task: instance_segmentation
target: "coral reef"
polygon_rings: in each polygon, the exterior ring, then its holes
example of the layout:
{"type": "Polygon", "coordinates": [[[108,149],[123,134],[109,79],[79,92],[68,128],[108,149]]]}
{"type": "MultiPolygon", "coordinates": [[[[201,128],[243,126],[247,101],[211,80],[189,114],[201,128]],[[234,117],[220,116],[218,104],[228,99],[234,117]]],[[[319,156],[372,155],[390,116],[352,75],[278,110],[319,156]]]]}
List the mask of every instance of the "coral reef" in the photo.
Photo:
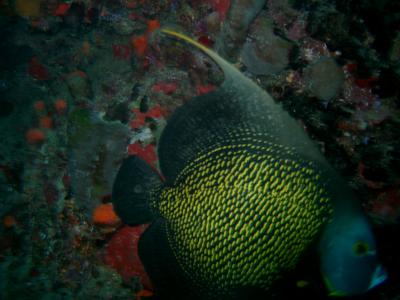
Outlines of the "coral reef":
{"type": "Polygon", "coordinates": [[[344,73],[342,69],[337,64],[333,58],[327,58],[323,57],[318,59],[317,61],[309,65],[309,67],[305,71],[305,80],[308,90],[316,97],[321,100],[328,101],[337,96],[342,89],[344,82],[344,73]]]}
{"type": "Polygon", "coordinates": [[[250,30],[249,37],[243,47],[241,55],[241,58],[248,71],[256,75],[272,75],[282,71],[289,65],[289,56],[292,46],[290,42],[274,34],[272,20],[265,14],[260,14],[254,22],[250,30]]]}
{"type": "MultiPolygon", "coordinates": [[[[156,1],[140,0],[114,1],[0,0],[0,132],[0,299],[130,299],[149,296],[151,288],[136,254],[138,237],[145,228],[130,228],[114,218],[110,198],[113,180],[121,161],[128,155],[138,155],[158,169],[157,146],[160,133],[175,109],[195,96],[215,90],[222,81],[221,73],[214,63],[192,49],[160,37],[158,27],[170,26],[186,32],[203,44],[216,50],[271,94],[303,127],[359,197],[376,233],[379,250],[390,277],[386,284],[359,299],[399,299],[399,247],[394,242],[399,233],[400,211],[399,189],[400,175],[400,119],[399,6],[398,1],[300,1],[258,0],[156,1]]],[[[327,299],[312,258],[306,257],[297,270],[286,278],[275,294],[283,299],[301,295],[310,298],[327,299]]]]}
{"type": "Polygon", "coordinates": [[[71,188],[77,204],[90,215],[96,205],[96,199],[100,199],[104,196],[110,193],[119,163],[123,159],[129,137],[129,130],[118,122],[105,122],[90,115],[89,112],[83,109],[78,109],[70,113],[68,153],[69,158],[68,163],[68,167],[71,177],[71,188]]]}
{"type": "Polygon", "coordinates": [[[245,40],[249,27],[254,19],[261,10],[266,1],[264,0],[233,0],[227,17],[222,27],[221,32],[217,39],[216,50],[224,57],[231,60],[236,58],[238,54],[238,48],[245,40]]]}

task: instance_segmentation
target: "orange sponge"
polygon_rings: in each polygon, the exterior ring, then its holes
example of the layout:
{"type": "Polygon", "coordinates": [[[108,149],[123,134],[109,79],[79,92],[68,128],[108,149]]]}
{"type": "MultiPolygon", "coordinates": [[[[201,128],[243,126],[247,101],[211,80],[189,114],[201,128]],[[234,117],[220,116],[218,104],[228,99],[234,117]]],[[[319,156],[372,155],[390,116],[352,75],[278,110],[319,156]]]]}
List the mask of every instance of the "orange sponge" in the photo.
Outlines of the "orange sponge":
{"type": "Polygon", "coordinates": [[[142,35],[143,36],[136,36],[132,38],[132,44],[138,57],[142,57],[144,56],[147,49],[147,39],[146,37],[142,35]]]}
{"type": "Polygon", "coordinates": [[[29,144],[36,144],[41,143],[45,140],[45,136],[44,132],[40,129],[36,128],[32,128],[28,130],[26,134],[26,139],[29,144]]]}
{"type": "Polygon", "coordinates": [[[93,223],[100,225],[109,225],[111,226],[116,225],[120,223],[120,220],[113,210],[113,207],[111,203],[105,203],[107,204],[102,204],[96,207],[93,213],[92,217],[93,223]]]}

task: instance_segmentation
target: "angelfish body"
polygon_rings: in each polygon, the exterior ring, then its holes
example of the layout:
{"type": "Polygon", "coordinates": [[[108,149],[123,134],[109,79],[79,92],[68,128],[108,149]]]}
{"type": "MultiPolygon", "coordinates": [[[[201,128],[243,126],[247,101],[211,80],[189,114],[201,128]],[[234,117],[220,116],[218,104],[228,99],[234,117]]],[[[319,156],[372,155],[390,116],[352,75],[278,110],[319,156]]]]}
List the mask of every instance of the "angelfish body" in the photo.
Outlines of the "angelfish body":
{"type": "MultiPolygon", "coordinates": [[[[166,182],[162,182],[149,166],[137,157],[130,157],[125,160],[119,171],[113,187],[113,199],[115,210],[126,224],[153,223],[142,236],[139,246],[139,253],[161,299],[245,299],[258,290],[267,290],[286,271],[294,267],[301,255],[317,237],[332,218],[341,214],[337,211],[348,208],[344,201],[337,201],[336,198],[352,198],[351,193],[296,122],[264,91],[215,53],[185,36],[168,30],[163,32],[193,44],[212,58],[224,71],[225,81],[217,91],[195,98],[176,110],[169,121],[161,136],[158,150],[161,170],[166,182]]],[[[323,237],[330,243],[331,235],[323,237]]],[[[350,206],[350,211],[358,211],[350,206]]]]}
{"type": "Polygon", "coordinates": [[[228,291],[241,286],[246,287],[254,286],[268,288],[281,272],[294,266],[299,256],[316,236],[330,212],[329,201],[325,191],[319,184],[319,174],[312,164],[299,161],[291,150],[264,142],[261,137],[248,133],[242,133],[223,144],[201,154],[182,171],[177,178],[173,187],[167,188],[161,192],[158,210],[161,216],[167,220],[168,236],[172,250],[183,270],[190,275],[200,287],[213,287],[213,291],[228,291]]]}

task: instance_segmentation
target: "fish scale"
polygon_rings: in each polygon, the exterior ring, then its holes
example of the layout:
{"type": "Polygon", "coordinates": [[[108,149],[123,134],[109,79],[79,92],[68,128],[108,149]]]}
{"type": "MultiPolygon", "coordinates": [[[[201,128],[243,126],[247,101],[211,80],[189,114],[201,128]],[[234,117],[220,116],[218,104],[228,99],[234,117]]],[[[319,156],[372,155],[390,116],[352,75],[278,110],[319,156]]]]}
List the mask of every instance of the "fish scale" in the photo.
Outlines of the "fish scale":
{"type": "Polygon", "coordinates": [[[206,150],[183,170],[177,179],[175,187],[164,190],[160,197],[160,203],[164,204],[159,209],[160,213],[168,222],[172,249],[185,273],[190,274],[199,286],[217,285],[226,287],[245,285],[253,286],[262,282],[264,287],[269,286],[276,278],[279,272],[273,266],[277,265],[281,271],[291,268],[301,253],[313,239],[323,224],[321,220],[331,212],[323,189],[315,189],[322,184],[318,181],[318,171],[309,167],[300,167],[298,158],[287,158],[295,152],[287,150],[282,154],[271,150],[271,144],[260,141],[260,145],[249,144],[253,137],[249,136],[227,142],[226,145],[206,150]],[[189,197],[188,189],[198,191],[193,197],[189,197]],[[224,163],[217,163],[222,152],[224,157],[224,163]],[[215,217],[207,218],[209,212],[214,212],[215,217]],[[306,205],[302,207],[298,206],[302,199],[306,205]],[[214,188],[221,184],[226,188],[222,189],[214,188]],[[251,182],[258,182],[257,187],[253,186],[251,182]],[[231,178],[237,178],[233,186],[231,178]],[[281,172],[276,172],[276,168],[281,168],[281,172]],[[215,268],[221,264],[223,268],[215,268]],[[300,221],[307,218],[307,222],[300,221]]]}

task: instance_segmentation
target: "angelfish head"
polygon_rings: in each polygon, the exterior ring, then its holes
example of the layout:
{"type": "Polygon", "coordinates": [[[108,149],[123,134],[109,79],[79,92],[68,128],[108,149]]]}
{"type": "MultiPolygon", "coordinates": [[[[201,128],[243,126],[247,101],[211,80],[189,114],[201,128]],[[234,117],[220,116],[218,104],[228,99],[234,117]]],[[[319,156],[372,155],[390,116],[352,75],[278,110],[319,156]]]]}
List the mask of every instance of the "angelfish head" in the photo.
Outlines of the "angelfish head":
{"type": "Polygon", "coordinates": [[[378,259],[376,245],[374,238],[368,223],[364,216],[360,215],[358,216],[349,216],[332,221],[332,223],[328,225],[320,242],[321,260],[321,271],[328,290],[331,296],[350,296],[364,293],[382,283],[388,277],[385,269],[380,263],[378,259]]]}

